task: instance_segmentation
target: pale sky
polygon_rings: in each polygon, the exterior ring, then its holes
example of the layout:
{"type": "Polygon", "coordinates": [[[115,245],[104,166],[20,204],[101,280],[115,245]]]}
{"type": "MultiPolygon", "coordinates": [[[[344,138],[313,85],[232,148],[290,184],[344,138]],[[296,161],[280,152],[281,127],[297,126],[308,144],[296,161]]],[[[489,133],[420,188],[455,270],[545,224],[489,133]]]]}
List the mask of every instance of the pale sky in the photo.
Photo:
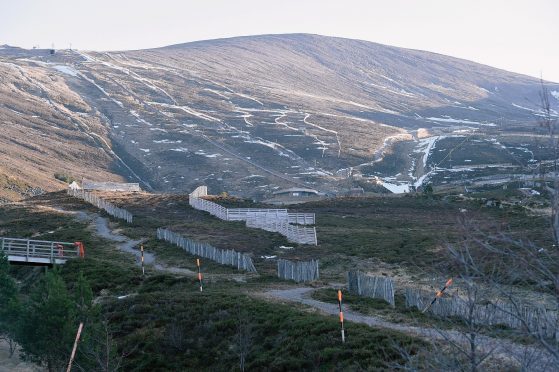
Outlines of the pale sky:
{"type": "Polygon", "coordinates": [[[45,47],[67,48],[71,42],[74,48],[86,50],[122,50],[155,47],[192,41],[246,35],[290,33],[310,33],[359,39],[391,45],[436,52],[470,60],[552,81],[559,82],[559,0],[339,0],[197,0],[94,0],[0,0],[0,43],[30,48],[34,45],[45,47]]]}

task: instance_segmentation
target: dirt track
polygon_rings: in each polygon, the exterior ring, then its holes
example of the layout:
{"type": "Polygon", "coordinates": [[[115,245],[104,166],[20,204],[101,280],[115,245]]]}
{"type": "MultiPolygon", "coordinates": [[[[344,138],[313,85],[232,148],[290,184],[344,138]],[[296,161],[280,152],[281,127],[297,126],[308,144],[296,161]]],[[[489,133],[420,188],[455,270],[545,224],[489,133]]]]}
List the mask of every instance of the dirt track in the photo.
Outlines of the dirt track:
{"type": "MultiPolygon", "coordinates": [[[[525,360],[528,355],[533,363],[528,366],[529,370],[548,371],[557,371],[558,367],[553,362],[549,356],[536,348],[515,343],[507,340],[478,335],[478,344],[482,350],[487,351],[494,349],[493,355],[504,360],[516,359],[517,360],[525,360]]],[[[392,323],[376,317],[364,315],[350,310],[344,309],[344,319],[347,321],[366,324],[375,327],[393,330],[420,337],[429,341],[440,340],[438,341],[452,342],[464,344],[469,342],[461,332],[449,330],[438,330],[434,328],[430,328],[413,326],[400,323],[392,323]]],[[[294,288],[281,290],[272,290],[264,293],[265,297],[293,302],[297,302],[314,308],[325,314],[338,315],[338,305],[323,302],[315,300],[310,297],[311,292],[317,288],[305,287],[294,288]]]]}

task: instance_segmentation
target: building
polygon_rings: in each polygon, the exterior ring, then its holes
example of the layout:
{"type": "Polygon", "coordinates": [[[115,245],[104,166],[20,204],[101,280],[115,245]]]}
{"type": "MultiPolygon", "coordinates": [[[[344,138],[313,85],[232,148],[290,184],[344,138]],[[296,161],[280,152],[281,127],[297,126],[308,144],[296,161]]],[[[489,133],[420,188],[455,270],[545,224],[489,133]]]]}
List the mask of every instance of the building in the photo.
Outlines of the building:
{"type": "Polygon", "coordinates": [[[322,195],[319,192],[313,189],[301,188],[289,188],[287,189],[279,190],[273,193],[274,197],[309,197],[322,195]]]}

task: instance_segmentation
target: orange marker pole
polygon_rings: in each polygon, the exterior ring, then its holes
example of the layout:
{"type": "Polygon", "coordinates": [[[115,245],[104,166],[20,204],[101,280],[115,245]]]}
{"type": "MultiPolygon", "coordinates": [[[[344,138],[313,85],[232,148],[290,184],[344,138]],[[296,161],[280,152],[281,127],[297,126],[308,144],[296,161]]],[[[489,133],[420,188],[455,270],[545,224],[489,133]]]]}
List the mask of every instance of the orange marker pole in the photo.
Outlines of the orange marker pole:
{"type": "Polygon", "coordinates": [[[200,292],[204,291],[203,290],[202,276],[201,272],[200,259],[197,259],[198,276],[200,287],[200,292]]]}
{"type": "Polygon", "coordinates": [[[144,258],[144,248],[142,243],[141,245],[141,260],[142,272],[142,276],[145,276],[144,258]]]}
{"type": "Polygon", "coordinates": [[[449,287],[452,285],[453,281],[453,280],[451,277],[445,284],[443,288],[441,290],[436,292],[436,294],[434,298],[431,302],[422,312],[423,313],[424,313],[435,303],[437,299],[443,296],[443,292],[449,287]]]}
{"type": "Polygon", "coordinates": [[[345,338],[344,321],[342,307],[342,291],[338,289],[337,296],[338,294],[339,313],[340,322],[341,326],[341,330],[342,342],[345,343],[345,338]]]}

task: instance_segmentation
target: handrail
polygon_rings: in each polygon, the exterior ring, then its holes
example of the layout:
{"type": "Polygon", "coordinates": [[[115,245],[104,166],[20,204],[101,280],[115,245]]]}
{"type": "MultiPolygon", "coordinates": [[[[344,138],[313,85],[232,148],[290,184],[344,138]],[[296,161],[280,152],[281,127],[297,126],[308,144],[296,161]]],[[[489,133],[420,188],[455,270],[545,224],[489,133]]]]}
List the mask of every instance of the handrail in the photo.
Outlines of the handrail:
{"type": "Polygon", "coordinates": [[[53,262],[65,261],[67,259],[81,257],[85,257],[85,249],[82,242],[68,242],[50,241],[27,239],[18,238],[0,237],[0,251],[4,252],[8,257],[8,261],[16,261],[33,262],[33,259],[47,259],[53,262]]]}

